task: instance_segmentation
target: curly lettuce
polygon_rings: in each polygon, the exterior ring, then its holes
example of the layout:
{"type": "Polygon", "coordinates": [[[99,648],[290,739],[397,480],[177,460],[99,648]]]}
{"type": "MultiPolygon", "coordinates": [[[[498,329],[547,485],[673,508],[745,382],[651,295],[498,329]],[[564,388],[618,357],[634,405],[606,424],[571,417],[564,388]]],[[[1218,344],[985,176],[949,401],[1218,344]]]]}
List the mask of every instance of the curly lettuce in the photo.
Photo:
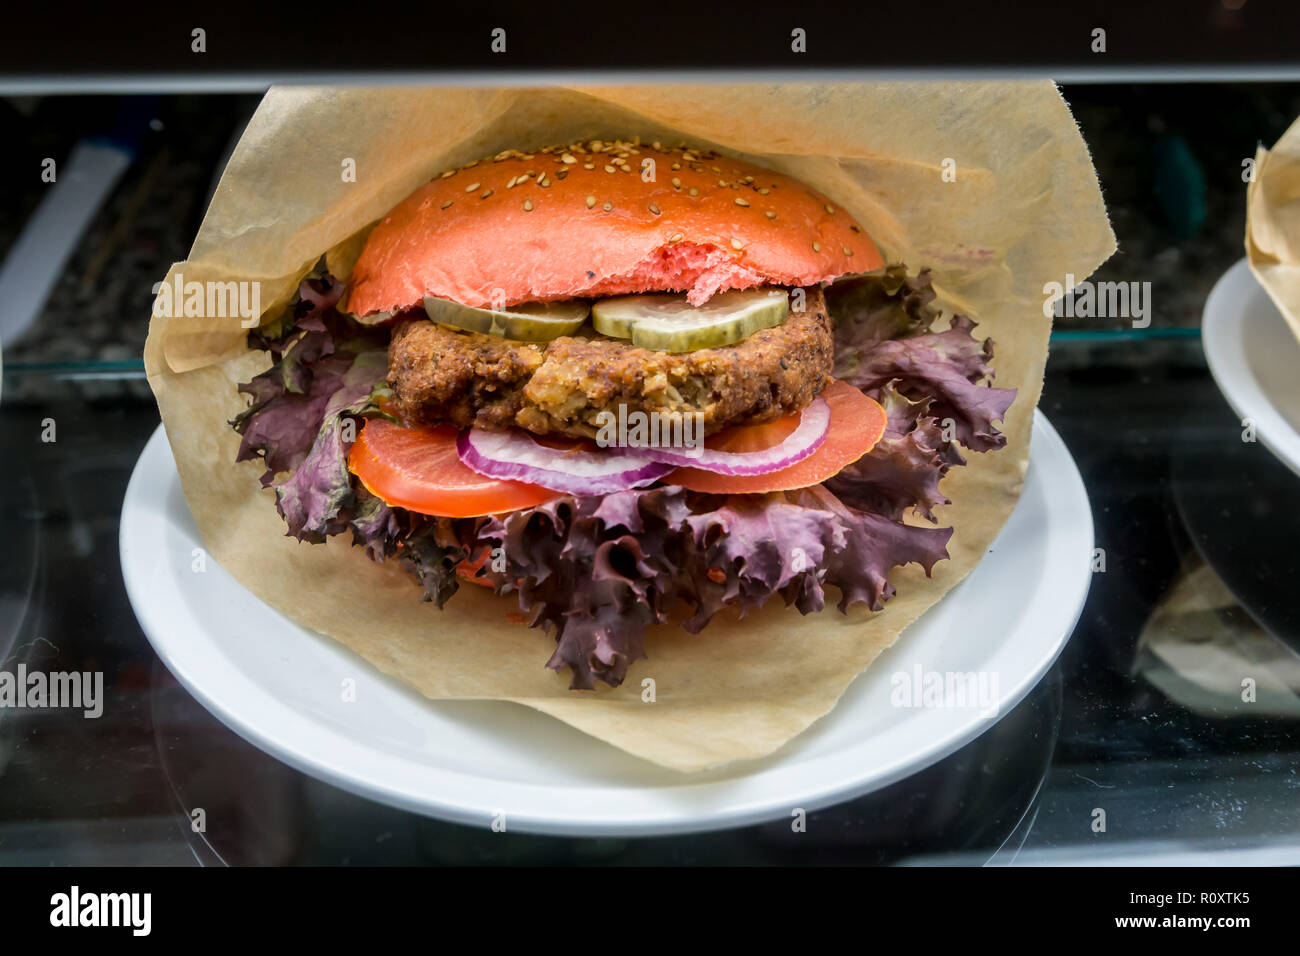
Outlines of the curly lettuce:
{"type": "Polygon", "coordinates": [[[840,590],[840,610],[858,602],[878,611],[894,592],[886,575],[897,564],[916,562],[928,571],[944,557],[951,529],[914,528],[846,506],[825,488],[816,487],[789,494],[710,496],[671,486],[597,496],[565,498],[488,520],[477,535],[505,558],[497,571],[489,561],[479,573],[501,593],[515,593],[530,623],[554,634],[558,645],[547,666],[571,672],[573,688],[591,688],[597,680],[617,686],[631,663],[646,656],[643,636],[652,624],[664,622],[678,600],[693,610],[682,626],[696,634],[720,611],[734,607],[742,617],[778,594],[805,615],[823,609],[827,585],[840,590]]]}
{"type": "Polygon", "coordinates": [[[993,423],[1002,420],[1015,396],[1015,390],[991,387],[993,341],[974,338],[975,323],[963,315],[952,316],[948,329],[936,333],[930,329],[937,315],[928,269],[913,277],[906,276],[902,266],[891,266],[886,271],[837,283],[827,291],[828,307],[836,323],[835,376],[856,386],[878,401],[887,384],[914,401],[928,401],[928,415],[954,429],[956,442],[979,453],[1004,447],[1005,440],[993,423]]]}

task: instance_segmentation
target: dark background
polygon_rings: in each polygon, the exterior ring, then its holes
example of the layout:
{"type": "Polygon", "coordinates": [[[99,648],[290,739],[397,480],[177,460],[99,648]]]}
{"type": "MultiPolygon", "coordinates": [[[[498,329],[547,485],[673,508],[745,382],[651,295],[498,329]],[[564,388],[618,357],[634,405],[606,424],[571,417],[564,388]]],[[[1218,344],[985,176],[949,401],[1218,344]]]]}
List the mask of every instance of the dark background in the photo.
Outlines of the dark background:
{"type": "Polygon", "coordinates": [[[798,5],[751,1],[740,7],[661,0],[645,6],[571,3],[555,7],[510,0],[428,5],[285,5],[225,3],[196,10],[48,3],[9,10],[10,28],[0,33],[0,79],[66,82],[82,77],[159,80],[231,77],[245,71],[267,78],[365,71],[444,73],[460,77],[582,70],[868,69],[1010,69],[1060,77],[1076,70],[1139,68],[1264,69],[1295,64],[1300,8],[1275,0],[1075,0],[1067,5],[884,1],[865,4],[844,0],[798,5]],[[807,31],[807,53],[791,51],[791,29],[807,31]],[[491,30],[507,30],[506,52],[491,52],[491,30]],[[192,29],[206,30],[206,53],[192,52],[192,29]],[[1106,29],[1106,52],[1093,52],[1093,29],[1106,29]]]}

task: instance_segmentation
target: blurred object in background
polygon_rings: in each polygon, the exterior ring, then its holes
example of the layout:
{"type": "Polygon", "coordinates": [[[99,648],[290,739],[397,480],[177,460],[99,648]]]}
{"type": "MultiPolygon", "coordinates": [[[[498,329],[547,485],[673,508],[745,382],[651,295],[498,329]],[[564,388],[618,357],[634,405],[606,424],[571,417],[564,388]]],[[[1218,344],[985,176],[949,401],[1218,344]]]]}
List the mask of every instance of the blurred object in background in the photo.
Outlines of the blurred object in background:
{"type": "Polygon", "coordinates": [[[1292,332],[1300,339],[1300,205],[1295,201],[1300,192],[1300,119],[1269,149],[1259,146],[1254,158],[1255,174],[1248,187],[1246,251],[1251,271],[1287,321],[1292,332]]]}
{"type": "Polygon", "coordinates": [[[1206,185],[1204,172],[1185,138],[1180,135],[1161,135],[1154,142],[1155,169],[1153,189],[1165,221],[1176,239],[1185,240],[1199,236],[1206,219],[1206,185]]]}
{"type": "Polygon", "coordinates": [[[75,375],[88,398],[149,397],[140,360],[153,299],[152,289],[173,262],[184,259],[231,146],[260,97],[242,96],[143,96],[15,98],[0,101],[0,128],[11,147],[0,156],[0,175],[18,187],[0,194],[0,273],[22,297],[0,299],[7,378],[5,401],[40,402],[40,388],[25,370],[75,375]],[[132,154],[135,160],[118,168],[110,185],[111,161],[99,153],[105,142],[116,155],[132,154]],[[42,162],[53,158],[58,173],[54,183],[41,182],[42,162]]]}
{"type": "Polygon", "coordinates": [[[1242,715],[1300,720],[1300,655],[1263,629],[1241,606],[1212,568],[1199,561],[1179,579],[1153,611],[1141,635],[1134,670],[1172,700],[1202,716],[1224,718],[1242,715]],[[1247,678],[1252,686],[1242,687],[1247,678]]]}
{"type": "Polygon", "coordinates": [[[44,199],[0,267],[0,301],[5,304],[0,313],[0,346],[9,345],[22,337],[37,320],[67,261],[78,244],[85,229],[134,158],[134,150],[124,145],[107,140],[90,139],[79,141],[61,167],[52,156],[43,163],[42,177],[49,185],[44,199]]]}

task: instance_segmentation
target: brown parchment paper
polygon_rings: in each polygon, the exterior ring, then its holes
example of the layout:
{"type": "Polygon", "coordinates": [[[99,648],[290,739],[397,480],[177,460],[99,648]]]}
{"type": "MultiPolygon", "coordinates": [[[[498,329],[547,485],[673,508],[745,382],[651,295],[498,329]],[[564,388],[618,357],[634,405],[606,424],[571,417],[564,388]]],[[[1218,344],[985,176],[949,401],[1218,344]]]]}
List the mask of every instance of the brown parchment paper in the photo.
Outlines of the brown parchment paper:
{"type": "Polygon", "coordinates": [[[1253,179],[1247,183],[1247,218],[1245,246],[1250,269],[1285,317],[1296,336],[1300,339],[1300,120],[1296,120],[1270,151],[1262,146],[1257,149],[1253,179]]]}
{"type": "Polygon", "coordinates": [[[264,312],[273,317],[311,264],[326,251],[334,273],[347,275],[366,228],[415,188],[449,166],[497,152],[583,138],[678,139],[742,156],[804,180],[850,210],[891,260],[933,267],[941,301],[973,316],[995,341],[997,384],[1021,390],[1004,425],[1009,445],[953,471],[942,487],[954,503],[939,516],[957,529],[931,580],[915,566],[894,571],[898,594],[881,614],[825,612],[805,617],[775,605],[740,622],[722,615],[697,637],[670,623],[648,635],[649,659],[635,664],[622,688],[571,693],[567,678],[544,668],[552,639],[507,618],[516,605],[477,587],[462,587],[443,612],[418,601],[413,584],[395,564],[375,565],[341,536],[322,546],[287,539],[270,492],[258,488],[256,463],[233,464],[239,439],[226,423],[245,405],[234,386],[266,366],[265,356],[247,351],[237,317],[154,318],[144,357],[190,507],[212,555],[249,590],[299,623],[341,641],[375,666],[433,698],[499,698],[528,705],[655,764],[687,772],[769,754],[830,710],[851,681],[916,618],[970,571],[1008,517],[1022,488],[1034,405],[1040,392],[1051,324],[1043,309],[1043,283],[1088,275],[1116,248],[1087,150],[1056,87],[1045,82],[708,85],[567,89],[274,89],[268,93],[229,161],[187,261],[172,267],[187,280],[261,280],[264,312]],[[644,678],[655,679],[655,702],[641,700],[644,678]],[[343,182],[343,160],[355,161],[356,182],[343,182]]]}

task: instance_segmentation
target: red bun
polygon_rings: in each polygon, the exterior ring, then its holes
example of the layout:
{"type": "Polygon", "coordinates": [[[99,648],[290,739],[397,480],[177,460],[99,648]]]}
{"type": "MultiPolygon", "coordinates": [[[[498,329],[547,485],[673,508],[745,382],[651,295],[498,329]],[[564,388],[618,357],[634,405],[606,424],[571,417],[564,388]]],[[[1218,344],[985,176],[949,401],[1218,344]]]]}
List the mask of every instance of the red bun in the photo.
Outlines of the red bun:
{"type": "Polygon", "coordinates": [[[420,188],[391,211],[372,231],[351,275],[347,310],[358,315],[400,311],[434,296],[477,307],[533,301],[657,291],[686,291],[697,305],[718,291],[763,285],[806,286],[883,266],[872,240],[842,208],[795,179],[708,151],[594,141],[527,152],[511,150],[447,173],[420,188]],[[655,160],[655,181],[643,181],[642,162],[655,160]]]}

